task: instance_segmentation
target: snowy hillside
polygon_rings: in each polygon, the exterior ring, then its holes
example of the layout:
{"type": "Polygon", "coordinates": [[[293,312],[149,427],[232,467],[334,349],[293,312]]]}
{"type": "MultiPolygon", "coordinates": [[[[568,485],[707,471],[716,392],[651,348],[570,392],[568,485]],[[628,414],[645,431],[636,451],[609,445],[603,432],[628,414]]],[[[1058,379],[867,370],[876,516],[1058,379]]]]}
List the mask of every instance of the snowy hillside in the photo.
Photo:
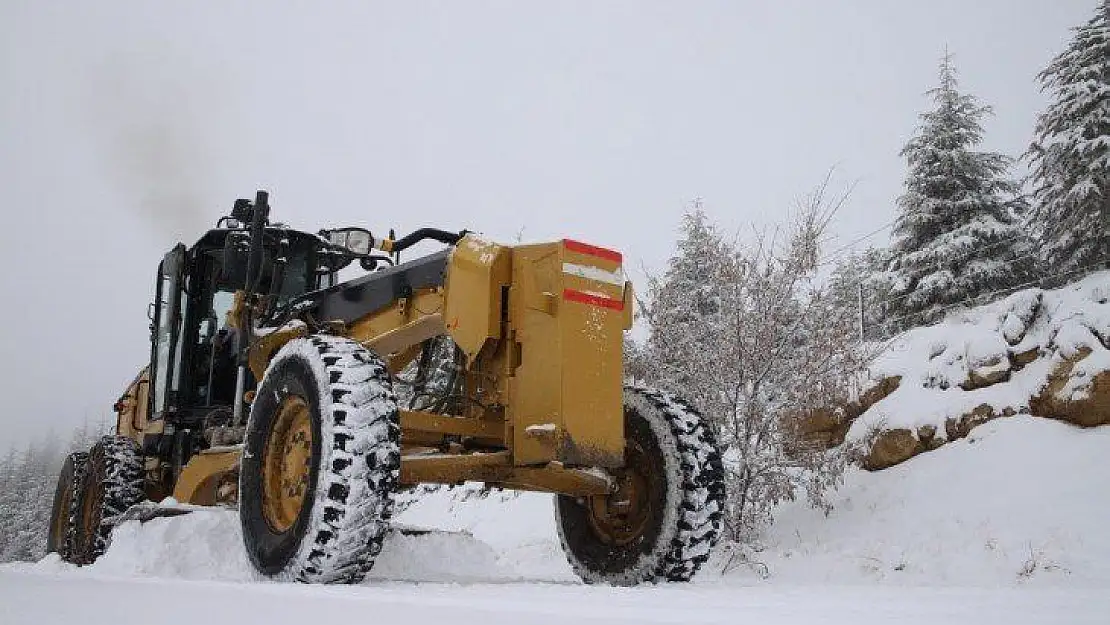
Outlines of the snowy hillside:
{"type": "Polygon", "coordinates": [[[1110,271],[1099,272],[1056,290],[1023,290],[995,303],[950,315],[944,322],[904,332],[882,347],[882,354],[871,367],[870,391],[864,394],[859,418],[828,419],[811,429],[826,431],[833,443],[843,439],[862,445],[867,453],[865,461],[870,468],[881,469],[964,436],[976,425],[998,417],[1026,414],[1060,419],[1088,427],[1110,422],[1110,271]]]}
{"type": "Polygon", "coordinates": [[[881,472],[851,471],[834,499],[835,509],[828,518],[800,502],[781,506],[764,555],[772,581],[946,585],[1033,585],[1110,587],[1110,535],[1104,529],[1110,514],[1110,501],[1105,496],[1106,456],[1110,449],[1110,428],[1086,430],[1051,420],[1021,415],[981,425],[966,438],[881,472]]]}

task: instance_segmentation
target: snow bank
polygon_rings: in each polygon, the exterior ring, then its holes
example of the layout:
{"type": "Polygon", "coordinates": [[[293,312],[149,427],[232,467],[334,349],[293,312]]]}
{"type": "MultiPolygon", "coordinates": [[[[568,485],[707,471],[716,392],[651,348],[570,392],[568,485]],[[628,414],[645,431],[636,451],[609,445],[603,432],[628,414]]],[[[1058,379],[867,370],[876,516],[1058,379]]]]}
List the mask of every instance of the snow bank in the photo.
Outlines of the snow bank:
{"type": "MultiPolygon", "coordinates": [[[[918,444],[918,452],[965,435],[972,426],[995,417],[1026,413],[1062,418],[1088,426],[1110,421],[1110,411],[1094,392],[1110,392],[1110,271],[1102,271],[1060,289],[1045,291],[1038,289],[1022,291],[993,304],[954,314],[940,324],[911,330],[890,341],[871,368],[872,385],[882,380],[900,379],[897,390],[870,406],[852,424],[846,435],[849,442],[871,444],[877,432],[907,431],[907,444],[918,444]]],[[[896,459],[900,461],[914,454],[910,453],[896,459]]]]}
{"type": "MultiPolygon", "coordinates": [[[[767,538],[767,548],[755,556],[768,567],[771,580],[805,583],[867,583],[921,585],[990,585],[1110,586],[1110,536],[1105,525],[1110,516],[1110,498],[1106,498],[1107,456],[1110,451],[1110,428],[1084,430],[1055,421],[1027,416],[992,421],[975,429],[968,437],[881,472],[850,470],[842,488],[833,496],[834,510],[828,517],[799,501],[781,506],[767,538]]],[[[750,569],[735,574],[752,577],[750,569]]]]}
{"type": "MultiPolygon", "coordinates": [[[[1051,420],[1018,416],[981,425],[967,437],[885,471],[850,470],[841,489],[833,495],[834,510],[828,518],[799,501],[780,506],[757,559],[766,566],[767,578],[761,579],[751,567],[719,557],[696,578],[693,586],[787,584],[1101,587],[1110,586],[1110,535],[1104,528],[1110,513],[1110,499],[1105,497],[1106,456],[1110,449],[1110,428],[1084,430],[1051,420]]],[[[391,534],[366,585],[378,586],[385,582],[576,582],[563,555],[555,532],[551,496],[532,493],[497,493],[481,498],[469,489],[443,489],[420,497],[399,516],[398,524],[442,530],[422,535],[391,534]]],[[[126,523],[116,531],[109,551],[95,564],[78,570],[52,556],[35,565],[8,565],[0,568],[99,577],[150,577],[244,582],[256,579],[243,553],[236,512],[209,510],[178,517],[126,523]]]]}
{"type": "MultiPolygon", "coordinates": [[[[422,496],[398,517],[395,525],[400,531],[391,532],[366,582],[371,584],[389,581],[456,582],[492,581],[577,581],[565,560],[553,524],[553,507],[550,496],[531,493],[495,493],[488,497],[478,497],[474,488],[439,490],[422,496]]],[[[202,509],[186,515],[154,519],[147,522],[129,521],[115,528],[109,550],[93,564],[79,569],[52,555],[28,567],[39,572],[75,572],[97,576],[230,581],[234,582],[263,581],[254,573],[243,548],[238,513],[232,510],[202,509]]]]}
{"type": "Polygon", "coordinates": [[[485,497],[477,496],[475,491],[463,489],[442,489],[421,498],[401,515],[401,521],[418,526],[465,532],[493,548],[502,571],[507,571],[521,579],[540,579],[559,582],[578,582],[561,548],[554,522],[554,504],[551,495],[526,492],[495,492],[485,497]]]}

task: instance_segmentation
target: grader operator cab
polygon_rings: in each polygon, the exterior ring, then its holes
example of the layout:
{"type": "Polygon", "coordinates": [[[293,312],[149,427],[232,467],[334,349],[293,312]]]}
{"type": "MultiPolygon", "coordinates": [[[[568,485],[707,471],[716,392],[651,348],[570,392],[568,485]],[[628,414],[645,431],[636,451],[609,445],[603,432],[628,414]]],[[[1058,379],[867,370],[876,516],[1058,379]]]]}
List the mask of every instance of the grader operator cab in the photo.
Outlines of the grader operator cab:
{"type": "Polygon", "coordinates": [[[509,247],[485,241],[474,234],[422,229],[400,239],[380,238],[359,227],[303,233],[269,221],[268,195],[260,190],[253,201],[237,200],[232,211],[192,247],[175,246],[159,264],[152,310],[150,360],[117,403],[117,432],[65,461],[56,492],[47,546],[69,562],[89,564],[106,550],[112,528],[122,521],[188,512],[194,506],[238,507],[246,553],[261,575],[305,582],[358,582],[370,569],[389,530],[394,493],[407,484],[480,482],[495,487],[553,493],[560,539],[572,568],[588,583],[633,584],[646,581],[690,579],[706,558],[720,531],[724,493],[721,460],[713,435],[696,411],[673,395],[622,382],[622,332],[631,325],[632,286],[622,278],[620,253],[571,240],[509,247]],[[445,249],[401,263],[400,253],[422,241],[439,242],[445,249]],[[365,274],[340,282],[337,275],[357,261],[365,274]]]}

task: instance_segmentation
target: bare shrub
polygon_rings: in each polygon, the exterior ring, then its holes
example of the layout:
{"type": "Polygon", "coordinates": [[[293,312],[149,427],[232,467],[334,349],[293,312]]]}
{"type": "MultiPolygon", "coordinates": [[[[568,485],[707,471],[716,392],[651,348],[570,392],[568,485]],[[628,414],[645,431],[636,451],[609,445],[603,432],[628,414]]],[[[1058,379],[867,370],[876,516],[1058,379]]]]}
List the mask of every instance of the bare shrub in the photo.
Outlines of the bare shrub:
{"type": "Polygon", "coordinates": [[[827,181],[793,207],[788,227],[759,231],[747,246],[718,232],[697,204],[685,215],[677,250],[664,274],[650,278],[646,304],[640,303],[651,332],[637,365],[647,380],[686,397],[709,419],[723,447],[728,491],[726,534],[735,541],[751,541],[770,520],[773,506],[803,493],[814,506],[829,510],[825,494],[840,482],[846,459],[842,452],[799,441],[797,421],[810,411],[845,405],[854,395],[868,359],[858,345],[857,310],[843,306],[820,279],[819,245],[832,217],[847,197],[827,198],[827,181]]]}

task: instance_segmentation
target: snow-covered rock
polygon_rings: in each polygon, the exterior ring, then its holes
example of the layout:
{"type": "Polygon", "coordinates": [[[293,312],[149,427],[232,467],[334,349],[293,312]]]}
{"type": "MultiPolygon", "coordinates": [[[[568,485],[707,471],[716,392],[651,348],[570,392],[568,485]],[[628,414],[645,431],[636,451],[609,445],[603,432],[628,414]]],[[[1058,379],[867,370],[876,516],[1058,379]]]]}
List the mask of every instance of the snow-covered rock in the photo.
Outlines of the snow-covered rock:
{"type": "Polygon", "coordinates": [[[996,418],[1024,414],[1054,418],[1087,427],[1110,424],[1110,271],[1103,271],[1056,290],[1028,289],[986,306],[955,313],[939,324],[910,330],[889,341],[871,368],[869,390],[855,410],[844,410],[844,440],[862,448],[864,467],[882,469],[966,435],[976,426],[996,418]]]}

